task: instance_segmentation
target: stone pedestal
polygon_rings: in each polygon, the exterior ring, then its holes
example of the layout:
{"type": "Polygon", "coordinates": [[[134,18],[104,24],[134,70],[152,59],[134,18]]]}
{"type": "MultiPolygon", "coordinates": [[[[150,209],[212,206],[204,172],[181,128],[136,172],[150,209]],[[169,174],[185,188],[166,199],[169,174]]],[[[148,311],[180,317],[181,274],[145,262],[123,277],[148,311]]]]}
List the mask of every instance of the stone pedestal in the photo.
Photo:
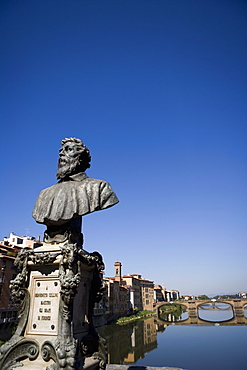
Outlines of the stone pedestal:
{"type": "Polygon", "coordinates": [[[12,299],[21,302],[20,317],[19,323],[15,333],[10,340],[0,348],[0,370],[8,370],[22,366],[22,369],[53,370],[59,370],[104,369],[106,365],[105,341],[97,333],[94,328],[92,318],[94,303],[100,300],[102,292],[101,271],[104,267],[101,255],[96,252],[89,253],[79,248],[77,244],[67,243],[54,245],[46,243],[41,247],[34,250],[25,248],[19,254],[15,262],[20,271],[15,280],[11,282],[12,299]]]}

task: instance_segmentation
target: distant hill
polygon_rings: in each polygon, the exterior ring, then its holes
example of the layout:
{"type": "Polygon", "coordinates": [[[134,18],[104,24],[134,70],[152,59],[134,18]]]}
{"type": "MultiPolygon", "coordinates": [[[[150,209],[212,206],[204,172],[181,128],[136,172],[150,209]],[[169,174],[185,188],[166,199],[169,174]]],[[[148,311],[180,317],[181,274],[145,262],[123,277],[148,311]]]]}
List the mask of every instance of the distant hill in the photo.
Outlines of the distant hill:
{"type": "Polygon", "coordinates": [[[210,298],[212,298],[216,296],[222,296],[231,295],[229,296],[235,295],[239,293],[239,291],[237,292],[229,292],[225,293],[227,292],[213,293],[207,294],[204,292],[200,294],[195,295],[193,295],[197,297],[205,294],[206,295],[210,298]]]}
{"type": "Polygon", "coordinates": [[[230,292],[226,293],[225,292],[223,293],[218,293],[212,294],[208,294],[208,297],[212,298],[216,296],[225,296],[229,295],[232,296],[237,294],[239,292],[232,292],[228,293],[230,292]]]}

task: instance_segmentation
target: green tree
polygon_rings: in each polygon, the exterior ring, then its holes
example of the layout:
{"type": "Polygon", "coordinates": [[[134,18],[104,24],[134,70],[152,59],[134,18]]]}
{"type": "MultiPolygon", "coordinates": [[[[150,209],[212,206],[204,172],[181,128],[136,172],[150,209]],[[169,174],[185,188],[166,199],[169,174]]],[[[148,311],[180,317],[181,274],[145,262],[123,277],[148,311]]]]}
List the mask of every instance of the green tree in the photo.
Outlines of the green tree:
{"type": "Polygon", "coordinates": [[[205,294],[203,295],[198,296],[198,299],[201,300],[209,300],[210,298],[206,295],[205,294]]]}

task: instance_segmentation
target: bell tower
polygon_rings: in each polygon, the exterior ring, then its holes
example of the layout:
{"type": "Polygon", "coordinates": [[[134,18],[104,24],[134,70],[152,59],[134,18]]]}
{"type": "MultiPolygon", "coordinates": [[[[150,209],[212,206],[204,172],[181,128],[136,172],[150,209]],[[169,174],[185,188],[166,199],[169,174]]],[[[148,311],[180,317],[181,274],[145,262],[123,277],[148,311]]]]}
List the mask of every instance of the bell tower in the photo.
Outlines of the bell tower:
{"type": "Polygon", "coordinates": [[[121,262],[115,262],[114,266],[115,268],[115,280],[120,282],[121,280],[121,266],[122,268],[121,262]]]}

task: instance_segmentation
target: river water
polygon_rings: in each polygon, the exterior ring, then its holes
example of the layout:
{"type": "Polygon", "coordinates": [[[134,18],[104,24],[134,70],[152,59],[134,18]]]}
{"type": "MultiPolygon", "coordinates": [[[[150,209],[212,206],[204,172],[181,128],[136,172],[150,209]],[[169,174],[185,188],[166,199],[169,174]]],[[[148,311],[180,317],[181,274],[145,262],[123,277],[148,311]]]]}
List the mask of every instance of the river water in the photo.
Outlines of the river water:
{"type": "MultiPolygon", "coordinates": [[[[108,363],[113,364],[124,364],[140,366],[151,366],[160,367],[164,366],[177,367],[190,370],[247,370],[247,325],[237,325],[232,321],[233,315],[233,311],[228,309],[216,310],[207,310],[207,308],[199,311],[199,318],[206,320],[204,324],[185,324],[188,317],[187,311],[176,316],[169,314],[163,316],[164,321],[158,320],[151,318],[141,321],[124,325],[111,324],[97,329],[100,335],[106,339],[108,344],[108,363]]],[[[245,310],[245,317],[247,317],[247,310],[245,310]]]]}

